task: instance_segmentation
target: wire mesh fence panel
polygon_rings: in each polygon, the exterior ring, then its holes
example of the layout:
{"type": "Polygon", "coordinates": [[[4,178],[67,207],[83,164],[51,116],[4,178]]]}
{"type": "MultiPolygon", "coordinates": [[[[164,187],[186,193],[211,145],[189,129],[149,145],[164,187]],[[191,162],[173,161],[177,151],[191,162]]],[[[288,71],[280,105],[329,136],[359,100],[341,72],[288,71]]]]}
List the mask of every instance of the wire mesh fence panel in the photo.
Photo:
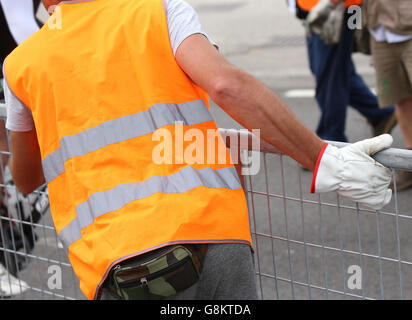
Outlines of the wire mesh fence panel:
{"type": "Polygon", "coordinates": [[[2,298],[13,297],[20,299],[75,299],[81,296],[78,289],[78,281],[67,258],[67,254],[57,236],[53,225],[48,206],[39,215],[36,205],[40,210],[40,205],[48,204],[47,196],[47,190],[38,190],[26,198],[19,193],[14,185],[2,184],[2,191],[6,196],[5,203],[8,208],[1,211],[1,264],[0,269],[1,291],[2,298]]]}
{"type": "MultiPolygon", "coordinates": [[[[315,195],[309,193],[313,173],[303,169],[297,163],[274,148],[263,143],[254,147],[252,143],[240,143],[238,137],[247,137],[243,141],[249,142],[250,135],[242,131],[221,129],[221,132],[232,152],[236,149],[241,153],[243,159],[253,158],[254,163],[245,168],[243,179],[249,208],[250,224],[254,247],[257,283],[260,297],[266,299],[412,299],[412,254],[410,248],[411,243],[412,219],[409,202],[403,193],[395,192],[392,202],[381,211],[369,210],[338,196],[334,193],[315,195]],[[255,165],[259,162],[253,174],[247,174],[251,167],[255,165]]],[[[6,208],[1,208],[0,263],[1,299],[85,299],[79,288],[78,280],[72,270],[67,254],[56,234],[49,210],[47,189],[45,185],[29,196],[22,196],[13,184],[7,167],[1,166],[4,182],[0,184],[6,208]]],[[[398,169],[410,169],[412,153],[390,148],[376,157],[386,165],[398,169]]],[[[9,155],[8,151],[2,150],[2,155],[9,155]]]]}
{"type": "MultiPolygon", "coordinates": [[[[412,299],[411,277],[412,273],[412,259],[410,249],[411,242],[412,220],[408,196],[395,190],[392,202],[381,211],[373,211],[340,197],[333,193],[314,195],[309,193],[312,177],[312,173],[304,169],[293,160],[275,150],[261,153],[259,174],[244,176],[249,208],[252,232],[255,248],[257,280],[261,299],[412,299]]],[[[410,170],[412,152],[395,149],[389,149],[379,154],[376,158],[390,168],[410,170]]],[[[234,132],[223,130],[223,135],[230,136],[234,132]]],[[[344,144],[331,142],[339,147],[344,144]]]]}

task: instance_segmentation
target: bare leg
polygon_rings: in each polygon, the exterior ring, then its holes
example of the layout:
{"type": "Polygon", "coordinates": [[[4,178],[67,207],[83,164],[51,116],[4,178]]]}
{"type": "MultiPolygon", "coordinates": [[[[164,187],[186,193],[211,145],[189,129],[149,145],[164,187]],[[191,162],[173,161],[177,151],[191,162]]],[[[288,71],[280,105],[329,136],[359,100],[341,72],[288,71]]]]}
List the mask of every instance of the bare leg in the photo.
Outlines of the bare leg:
{"type": "Polygon", "coordinates": [[[411,149],[412,149],[412,98],[408,98],[399,103],[396,109],[396,113],[398,121],[404,140],[405,140],[406,148],[411,149]]]}

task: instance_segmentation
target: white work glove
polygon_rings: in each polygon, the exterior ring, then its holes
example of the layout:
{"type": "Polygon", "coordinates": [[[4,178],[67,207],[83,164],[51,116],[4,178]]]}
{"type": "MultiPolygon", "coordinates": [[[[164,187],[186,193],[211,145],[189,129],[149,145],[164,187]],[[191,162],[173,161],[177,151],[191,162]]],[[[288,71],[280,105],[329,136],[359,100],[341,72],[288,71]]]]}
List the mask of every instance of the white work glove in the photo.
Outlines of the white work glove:
{"type": "Polygon", "coordinates": [[[339,43],[341,36],[344,18],[345,6],[343,2],[337,5],[330,2],[330,0],[320,0],[316,6],[310,11],[306,20],[306,24],[307,34],[309,38],[314,32],[328,45],[336,44],[339,43]]]}
{"type": "Polygon", "coordinates": [[[338,148],[328,144],[322,150],[317,163],[317,167],[314,172],[311,193],[321,193],[335,191],[340,195],[354,201],[364,205],[375,210],[379,210],[390,202],[392,195],[392,190],[388,189],[391,179],[391,171],[371,158],[372,155],[382,150],[391,146],[393,139],[388,133],[377,137],[361,141],[343,148],[338,148]]]}

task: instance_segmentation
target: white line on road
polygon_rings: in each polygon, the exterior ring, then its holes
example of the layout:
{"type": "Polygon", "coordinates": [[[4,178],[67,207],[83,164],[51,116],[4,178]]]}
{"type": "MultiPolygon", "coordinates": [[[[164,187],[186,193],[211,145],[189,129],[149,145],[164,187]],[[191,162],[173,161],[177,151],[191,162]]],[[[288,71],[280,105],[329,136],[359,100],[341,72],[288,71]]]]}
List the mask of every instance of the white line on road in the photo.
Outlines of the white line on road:
{"type": "MultiPolygon", "coordinates": [[[[315,89],[293,89],[285,92],[285,97],[288,98],[314,98],[315,96],[315,89]]],[[[376,88],[370,88],[371,92],[373,92],[376,96],[376,88]]]]}
{"type": "Polygon", "coordinates": [[[285,97],[290,98],[313,98],[315,95],[315,90],[313,89],[295,89],[293,90],[289,90],[285,92],[285,97]]]}

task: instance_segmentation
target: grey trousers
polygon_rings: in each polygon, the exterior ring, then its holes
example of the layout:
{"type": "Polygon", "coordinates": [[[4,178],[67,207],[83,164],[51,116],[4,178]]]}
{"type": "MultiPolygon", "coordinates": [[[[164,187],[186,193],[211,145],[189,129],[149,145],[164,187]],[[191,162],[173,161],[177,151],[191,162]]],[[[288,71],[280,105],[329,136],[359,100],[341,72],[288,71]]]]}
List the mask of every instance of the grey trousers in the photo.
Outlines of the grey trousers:
{"type": "MultiPolygon", "coordinates": [[[[258,300],[255,270],[253,255],[250,246],[243,244],[209,244],[202,271],[199,281],[193,286],[173,297],[169,300],[258,300]]],[[[110,300],[114,299],[109,293],[104,290],[101,299],[104,300],[110,300]]]]}

